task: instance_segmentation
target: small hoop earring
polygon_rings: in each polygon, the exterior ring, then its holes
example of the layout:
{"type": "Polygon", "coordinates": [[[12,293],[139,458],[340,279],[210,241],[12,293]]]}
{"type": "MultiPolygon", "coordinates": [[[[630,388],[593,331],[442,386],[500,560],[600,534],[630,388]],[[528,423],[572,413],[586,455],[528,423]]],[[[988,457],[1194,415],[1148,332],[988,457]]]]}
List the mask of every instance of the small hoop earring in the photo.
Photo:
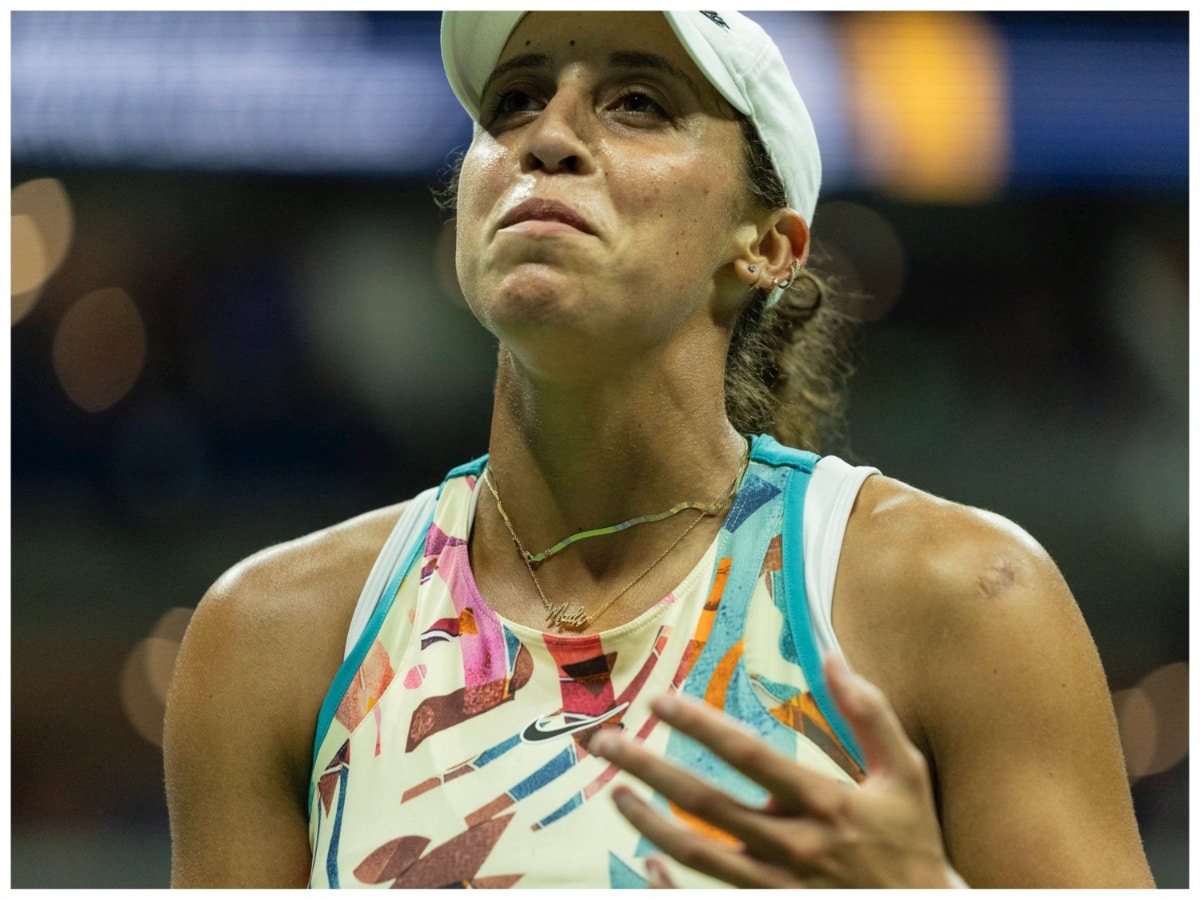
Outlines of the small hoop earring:
{"type": "Polygon", "coordinates": [[[797,276],[798,262],[794,262],[790,268],[789,277],[783,281],[775,280],[775,286],[781,289],[785,289],[788,288],[797,276]]]}

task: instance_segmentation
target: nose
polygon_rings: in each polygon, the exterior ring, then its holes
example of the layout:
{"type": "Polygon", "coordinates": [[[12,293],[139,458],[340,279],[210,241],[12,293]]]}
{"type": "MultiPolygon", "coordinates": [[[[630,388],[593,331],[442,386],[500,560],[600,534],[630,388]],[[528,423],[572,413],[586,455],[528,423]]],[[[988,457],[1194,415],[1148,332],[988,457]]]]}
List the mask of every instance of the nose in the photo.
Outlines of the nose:
{"type": "Polygon", "coordinates": [[[549,173],[585,174],[592,170],[593,161],[586,138],[587,128],[587,108],[582,98],[570,89],[557,91],[526,131],[526,144],[522,157],[522,167],[527,171],[542,171],[549,173]]]}

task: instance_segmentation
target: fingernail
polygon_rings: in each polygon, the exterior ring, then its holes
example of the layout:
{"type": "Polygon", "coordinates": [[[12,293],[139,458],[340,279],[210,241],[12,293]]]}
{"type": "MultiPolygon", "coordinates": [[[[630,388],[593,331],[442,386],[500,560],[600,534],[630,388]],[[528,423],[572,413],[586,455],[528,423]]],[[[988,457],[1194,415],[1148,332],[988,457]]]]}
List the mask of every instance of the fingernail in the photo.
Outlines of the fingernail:
{"type": "Polygon", "coordinates": [[[839,683],[835,686],[839,694],[838,704],[846,711],[850,713],[860,713],[864,712],[861,678],[855,674],[841,654],[831,653],[828,657],[830,664],[827,675],[839,683]]]}
{"type": "Polygon", "coordinates": [[[600,756],[605,756],[614,748],[617,737],[614,729],[610,728],[601,728],[591,739],[587,746],[588,751],[593,755],[600,756]]]}
{"type": "Polygon", "coordinates": [[[839,653],[830,653],[826,658],[830,665],[830,668],[835,677],[841,678],[844,681],[850,681],[853,676],[844,658],[839,653]]]}
{"type": "Polygon", "coordinates": [[[677,697],[672,694],[664,694],[655,698],[652,703],[652,708],[658,715],[670,715],[678,711],[680,703],[677,697]]]}
{"type": "Polygon", "coordinates": [[[619,786],[613,790],[612,797],[613,801],[620,811],[628,808],[632,801],[632,795],[629,789],[625,787],[619,786]]]}
{"type": "Polygon", "coordinates": [[[647,882],[650,887],[659,888],[669,887],[670,883],[666,875],[665,867],[662,861],[655,857],[651,857],[646,860],[647,874],[647,882]]]}

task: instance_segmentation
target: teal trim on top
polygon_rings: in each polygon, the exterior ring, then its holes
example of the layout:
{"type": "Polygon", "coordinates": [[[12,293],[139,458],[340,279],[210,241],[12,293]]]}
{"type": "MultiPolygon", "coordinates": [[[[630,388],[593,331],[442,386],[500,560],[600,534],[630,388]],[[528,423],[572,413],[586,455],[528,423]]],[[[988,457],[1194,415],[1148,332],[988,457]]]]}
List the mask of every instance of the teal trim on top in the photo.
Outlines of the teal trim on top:
{"type": "MultiPolygon", "coordinates": [[[[312,752],[312,769],[317,765],[317,755],[341,700],[366,656],[390,610],[400,587],[425,545],[424,537],[432,523],[436,505],[436,500],[423,525],[416,533],[418,537],[402,551],[402,560],[383,592],[367,624],[355,645],[339,667],[319,711],[312,752]]],[[[437,495],[439,499],[446,483],[457,477],[478,476],[486,465],[488,457],[484,455],[449,472],[439,488],[437,495]]],[[[311,806],[313,782],[310,778],[309,801],[311,806]]]]}
{"type": "Polygon", "coordinates": [[[816,454],[782,445],[770,435],[752,435],[751,459],[766,464],[778,467],[783,466],[800,469],[810,474],[820,457],[816,454]]]}
{"type": "Polygon", "coordinates": [[[782,529],[782,577],[789,626],[795,648],[814,700],[836,736],[859,767],[866,772],[862,753],[851,729],[830,695],[824,677],[821,658],[815,643],[809,615],[803,552],[803,519],[805,499],[812,470],[819,457],[811,453],[781,446],[768,437],[773,445],[766,450],[781,461],[776,465],[790,465],[800,470],[789,479],[785,490],[782,529]]]}
{"type": "MultiPolygon", "coordinates": [[[[390,609],[400,587],[424,546],[425,540],[418,538],[407,547],[401,564],[382,593],[370,619],[356,643],[337,671],[319,712],[314,740],[312,766],[314,770],[317,763],[316,756],[325,737],[339,705],[375,639],[390,609]]],[[[436,507],[435,503],[418,534],[422,536],[428,532],[436,507]]],[[[313,786],[310,779],[310,805],[313,786]]]]}
{"type": "Polygon", "coordinates": [[[489,456],[485,454],[476,459],[461,465],[453,469],[448,473],[443,481],[442,487],[444,488],[445,484],[454,478],[466,476],[479,476],[488,463],[489,456]]]}

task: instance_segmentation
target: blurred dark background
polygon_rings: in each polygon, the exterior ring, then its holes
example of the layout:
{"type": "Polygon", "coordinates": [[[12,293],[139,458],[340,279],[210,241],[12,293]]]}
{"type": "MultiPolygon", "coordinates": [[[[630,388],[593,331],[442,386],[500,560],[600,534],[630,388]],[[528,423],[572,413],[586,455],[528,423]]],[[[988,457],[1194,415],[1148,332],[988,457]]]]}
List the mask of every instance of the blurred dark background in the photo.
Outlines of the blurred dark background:
{"type": "MultiPolygon", "coordinates": [[[[189,612],[217,575],[252,551],[412,494],[485,449],[495,344],[466,311],[454,281],[452,238],[430,196],[471,129],[440,73],[436,13],[12,13],[11,647],[11,874],[13,887],[165,887],[170,871],[160,751],[162,703],[189,612]]],[[[1188,885],[1188,14],[756,14],[777,38],[817,122],[827,174],[813,233],[831,270],[864,296],[851,307],[865,318],[846,455],[945,497],[995,510],[1023,524],[1057,559],[1094,633],[1114,695],[1142,834],[1160,887],[1188,885]]]]}

